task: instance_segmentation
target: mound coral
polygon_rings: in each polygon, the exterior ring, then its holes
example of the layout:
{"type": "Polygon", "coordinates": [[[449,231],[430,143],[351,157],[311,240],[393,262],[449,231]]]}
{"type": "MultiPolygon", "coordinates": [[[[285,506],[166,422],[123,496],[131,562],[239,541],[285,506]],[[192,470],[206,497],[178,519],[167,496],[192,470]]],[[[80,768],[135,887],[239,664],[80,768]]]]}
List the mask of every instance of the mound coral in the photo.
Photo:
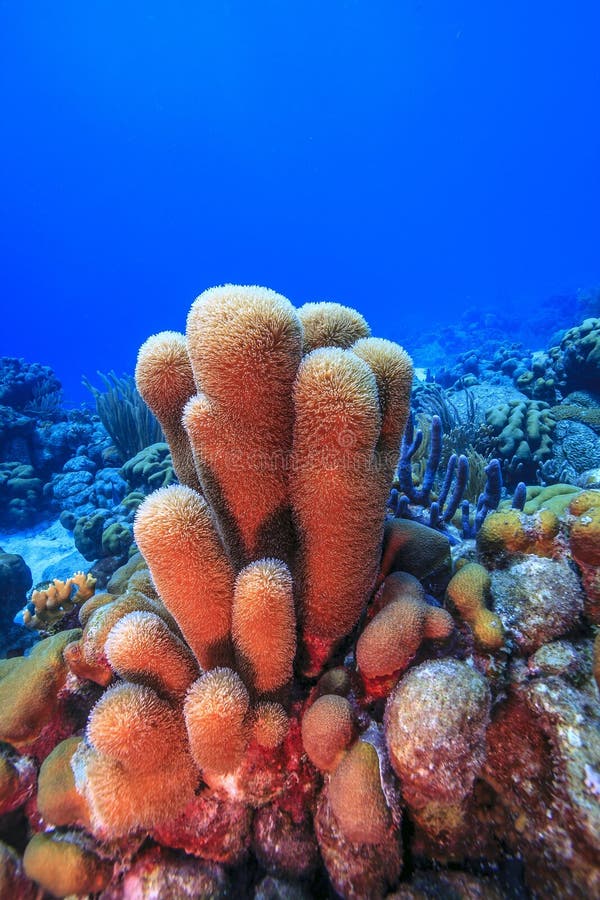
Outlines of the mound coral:
{"type": "Polygon", "coordinates": [[[35,520],[39,509],[44,506],[43,482],[37,475],[35,469],[31,466],[18,461],[1,461],[0,466],[0,502],[2,519],[6,522],[17,524],[21,527],[29,527],[35,520]]]}
{"type": "Polygon", "coordinates": [[[600,318],[587,318],[580,325],[566,331],[559,346],[550,349],[549,354],[554,364],[560,386],[568,393],[572,391],[597,389],[600,372],[600,318]]]}
{"type": "Polygon", "coordinates": [[[514,554],[531,553],[541,556],[551,557],[557,553],[556,539],[559,533],[560,525],[557,515],[549,509],[544,508],[529,516],[516,509],[507,509],[492,513],[487,516],[477,536],[477,548],[485,560],[499,560],[514,554]]]}
{"type": "Polygon", "coordinates": [[[64,836],[59,837],[40,833],[32,838],[26,849],[24,857],[24,870],[27,875],[55,897],[64,897],[71,894],[96,893],[106,887],[112,874],[112,865],[87,848],[78,835],[64,836]]]}
{"type": "Polygon", "coordinates": [[[349,841],[356,843],[377,844],[384,841],[391,826],[391,816],[382,790],[378,755],[372,744],[359,740],[351,748],[336,768],[329,784],[329,799],[332,810],[341,829],[349,841]]]}
{"type": "Polygon", "coordinates": [[[88,828],[90,823],[89,811],[86,801],[76,789],[73,770],[71,764],[74,755],[82,743],[82,737],[70,737],[60,742],[46,758],[40,768],[38,780],[37,803],[38,812],[46,823],[53,826],[77,825],[88,828]]]}
{"type": "Polygon", "coordinates": [[[530,555],[520,560],[513,560],[506,569],[494,571],[491,576],[491,594],[494,599],[494,608],[508,633],[521,652],[529,654],[553,640],[576,629],[583,610],[584,595],[577,576],[567,562],[530,555]]]}
{"type": "Polygon", "coordinates": [[[53,728],[55,722],[60,719],[58,713],[61,702],[61,692],[67,681],[68,670],[63,654],[64,648],[81,634],[79,629],[62,632],[37,644],[29,656],[0,661],[0,687],[1,691],[0,716],[0,738],[19,750],[35,754],[37,747],[43,742],[45,730],[53,728]]]}
{"type": "Polygon", "coordinates": [[[490,712],[490,690],[485,677],[463,662],[448,659],[424,663],[411,671],[399,684],[388,699],[385,716],[387,744],[391,763],[401,782],[403,795],[419,825],[428,836],[442,843],[449,842],[464,825],[464,806],[485,759],[485,734],[490,712]]]}
{"type": "Polygon", "coordinates": [[[574,497],[569,507],[569,511],[574,518],[570,521],[569,538],[571,553],[579,568],[586,594],[585,609],[588,616],[596,625],[600,624],[600,490],[587,490],[574,497]]]}
{"type": "Polygon", "coordinates": [[[393,519],[387,521],[385,525],[384,548],[380,566],[378,584],[394,570],[408,573],[419,579],[423,579],[437,571],[448,567],[450,562],[450,546],[448,538],[443,534],[422,524],[406,519],[393,519]]]}
{"type": "Polygon", "coordinates": [[[577,562],[592,566],[600,566],[600,492],[589,491],[575,499],[572,503],[570,509],[573,514],[577,516],[570,528],[570,542],[572,553],[577,562]]]}

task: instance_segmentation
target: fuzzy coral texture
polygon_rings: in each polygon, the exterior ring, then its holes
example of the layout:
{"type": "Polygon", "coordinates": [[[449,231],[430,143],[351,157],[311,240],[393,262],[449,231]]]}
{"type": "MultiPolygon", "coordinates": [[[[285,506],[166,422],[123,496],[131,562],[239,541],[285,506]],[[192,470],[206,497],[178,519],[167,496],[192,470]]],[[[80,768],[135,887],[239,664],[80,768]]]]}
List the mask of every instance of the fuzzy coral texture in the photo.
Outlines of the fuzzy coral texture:
{"type": "Polygon", "coordinates": [[[557,513],[539,503],[532,515],[514,509],[490,514],[478,536],[453,560],[447,535],[417,522],[386,518],[385,509],[409,408],[412,379],[411,360],[398,345],[371,337],[362,316],[335,303],[308,304],[297,311],[287,299],[266,288],[227,286],[202,293],[189,312],[186,335],[168,332],[153,336],[141,347],[136,374],[138,388],[164,428],[180,484],[158,488],[139,506],[134,527],[138,552],[112,577],[106,592],[88,597],[78,611],[81,627],[42,640],[28,658],[0,661],[0,891],[3,896],[94,894],[104,899],[200,897],[325,897],[508,896],[597,896],[600,891],[598,639],[600,588],[598,581],[600,491],[574,493],[557,513]]]}

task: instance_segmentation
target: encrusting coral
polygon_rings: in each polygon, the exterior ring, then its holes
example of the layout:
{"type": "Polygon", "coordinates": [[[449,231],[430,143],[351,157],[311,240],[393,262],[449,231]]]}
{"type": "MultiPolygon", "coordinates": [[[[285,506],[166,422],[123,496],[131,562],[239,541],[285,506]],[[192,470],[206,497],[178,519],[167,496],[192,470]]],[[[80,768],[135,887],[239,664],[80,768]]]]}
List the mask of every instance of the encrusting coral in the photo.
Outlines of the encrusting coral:
{"type": "Polygon", "coordinates": [[[504,631],[500,618],[488,608],[486,604],[490,596],[491,579],[486,569],[478,563],[468,563],[456,571],[447,588],[447,596],[462,617],[472,629],[476,641],[484,650],[497,650],[504,644],[504,631]]]}
{"type": "Polygon", "coordinates": [[[76,573],[65,581],[55,579],[45,588],[38,588],[33,591],[29,602],[23,611],[23,623],[29,628],[45,630],[60,620],[77,605],[82,604],[94,596],[96,580],[90,573],[86,575],[81,571],[76,573]]]}
{"type": "MultiPolygon", "coordinates": [[[[46,638],[24,659],[0,661],[1,799],[29,830],[23,871],[54,896],[100,892],[109,900],[138,891],[140,896],[222,896],[327,895],[378,900],[397,888],[405,859],[428,857],[441,865],[468,859],[504,861],[507,846],[518,852],[519,815],[532,822],[525,845],[525,871],[563,872],[567,887],[592,897],[598,878],[590,803],[600,763],[591,731],[598,702],[585,606],[572,559],[593,588],[598,491],[571,497],[566,511],[491,511],[459,562],[446,534],[413,520],[386,518],[386,506],[409,408],[413,366],[400,346],[372,337],[361,315],[336,304],[308,304],[297,311],[286,298],[266,288],[226,286],[204,292],[189,311],[186,335],[166,331],[145,342],[135,372],[139,390],[162,423],[180,483],[159,488],[140,504],[133,529],[138,551],[78,613],[82,628],[46,638]],[[544,764],[528,773],[537,791],[530,813],[519,760],[511,754],[511,728],[521,748],[533,747],[544,764]],[[523,570],[529,593],[544,587],[531,622],[514,584],[523,570]],[[540,811],[554,779],[560,842],[540,811]],[[586,847],[565,864],[561,849],[584,833],[586,847]],[[545,586],[559,572],[566,593],[560,603],[545,586]],[[579,756],[571,758],[562,723],[568,719],[579,756]],[[569,716],[564,706],[571,694],[581,716],[569,716]],[[547,627],[539,624],[544,602],[550,606],[547,627]],[[259,882],[265,871],[277,885],[259,882]],[[563,640],[553,656],[549,641],[563,640]]],[[[5,868],[14,885],[26,877],[8,852],[5,868]]]]}

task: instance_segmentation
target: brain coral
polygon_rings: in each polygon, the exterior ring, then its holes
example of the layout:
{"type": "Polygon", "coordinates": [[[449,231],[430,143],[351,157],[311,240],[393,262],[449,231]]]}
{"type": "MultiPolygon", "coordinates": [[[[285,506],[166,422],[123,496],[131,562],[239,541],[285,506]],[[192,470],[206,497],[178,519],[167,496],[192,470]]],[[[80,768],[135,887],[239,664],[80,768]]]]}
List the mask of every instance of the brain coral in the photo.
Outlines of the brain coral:
{"type": "Polygon", "coordinates": [[[487,412],[486,421],[496,438],[496,445],[499,458],[505,462],[504,471],[506,483],[515,483],[519,481],[535,481],[536,470],[550,455],[552,447],[552,432],[556,423],[551,414],[547,403],[534,400],[512,400],[507,403],[494,407],[487,412]]]}

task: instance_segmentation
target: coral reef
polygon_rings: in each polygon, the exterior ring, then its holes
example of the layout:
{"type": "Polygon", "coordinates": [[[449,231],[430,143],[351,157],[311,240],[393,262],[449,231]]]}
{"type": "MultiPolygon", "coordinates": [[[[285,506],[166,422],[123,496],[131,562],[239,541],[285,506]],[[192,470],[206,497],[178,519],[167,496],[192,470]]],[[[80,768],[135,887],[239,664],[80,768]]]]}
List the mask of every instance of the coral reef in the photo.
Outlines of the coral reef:
{"type": "Polygon", "coordinates": [[[84,447],[98,457],[102,450],[103,430],[82,410],[65,411],[61,404],[60,384],[48,367],[11,358],[1,358],[0,363],[0,521],[2,527],[14,530],[30,526],[42,518],[60,511],[60,505],[52,495],[50,483],[63,466],[84,447]]]}
{"type": "MultiPolygon", "coordinates": [[[[402,518],[385,512],[410,403],[412,364],[403,349],[371,336],[362,316],[337,304],[309,304],[297,311],[284,297],[264,288],[227,286],[204,292],[189,311],[186,334],[161,333],[142,346],[136,372],[140,392],[159,419],[171,449],[155,444],[121,466],[102,467],[83,451],[63,476],[77,476],[83,502],[63,511],[66,524],[110,563],[80,606],[68,581],[39,590],[31,600],[36,617],[66,627],[77,609],[79,625],[40,641],[29,656],[0,662],[0,839],[0,885],[25,898],[38,887],[55,896],[96,893],[104,900],[126,896],[173,898],[199,896],[376,898],[410,896],[595,896],[600,885],[598,799],[600,772],[598,668],[600,492],[566,485],[520,487],[506,509],[499,463],[490,463],[474,522],[460,503],[465,489],[464,462],[454,490],[442,475],[441,501],[434,478],[443,453],[441,429],[435,421],[419,488],[408,470],[403,476],[411,506],[439,502],[438,517],[402,518]]],[[[411,467],[417,448],[409,431],[400,466],[411,467]]]]}
{"type": "Polygon", "coordinates": [[[51,368],[37,363],[28,364],[22,359],[10,357],[1,357],[0,362],[0,405],[22,411],[38,397],[43,394],[48,395],[54,395],[61,391],[61,385],[51,368]]]}
{"type": "Polygon", "coordinates": [[[535,478],[536,469],[550,456],[552,445],[552,433],[556,423],[549,410],[548,404],[541,401],[531,400],[527,401],[512,401],[505,405],[498,406],[488,411],[486,419],[496,438],[496,447],[498,456],[504,463],[504,475],[506,482],[529,481],[535,478]]]}
{"type": "Polygon", "coordinates": [[[415,351],[416,364],[435,370],[435,381],[443,387],[458,390],[492,384],[502,388],[511,383],[520,394],[534,400],[552,402],[573,391],[598,390],[598,338],[600,321],[597,317],[598,303],[597,294],[590,305],[574,301],[581,314],[592,312],[593,316],[585,319],[576,327],[569,327],[573,321],[573,308],[565,307],[562,326],[558,325],[554,298],[552,309],[547,310],[543,326],[536,330],[532,328],[530,315],[526,321],[527,334],[523,334],[523,339],[530,340],[532,334],[545,335],[545,349],[530,350],[522,343],[514,340],[516,318],[502,322],[499,316],[487,316],[484,323],[480,311],[472,310],[464,314],[460,323],[445,329],[445,346],[443,352],[439,346],[439,335],[432,336],[426,345],[421,343],[415,351]],[[494,328],[489,325],[492,318],[496,320],[494,328]],[[558,326],[566,330],[557,332],[558,326]],[[485,334],[477,333],[479,327],[485,334]]]}
{"type": "Polygon", "coordinates": [[[32,585],[32,572],[21,555],[5,552],[0,546],[0,658],[6,655],[7,651],[26,647],[31,641],[24,641],[22,630],[14,622],[15,617],[26,601],[28,591],[32,585]]]}
{"type": "Polygon", "coordinates": [[[598,390],[600,371],[600,318],[587,318],[580,325],[566,331],[559,345],[550,349],[549,354],[553,361],[560,385],[568,393],[572,391],[598,390]]]}
{"type": "Polygon", "coordinates": [[[161,441],[163,436],[157,421],[138,393],[134,379],[130,376],[119,377],[113,372],[106,374],[97,372],[107,390],[99,391],[85,377],[82,382],[90,391],[94,397],[97,411],[101,421],[123,459],[127,460],[150,445],[161,441]]]}

